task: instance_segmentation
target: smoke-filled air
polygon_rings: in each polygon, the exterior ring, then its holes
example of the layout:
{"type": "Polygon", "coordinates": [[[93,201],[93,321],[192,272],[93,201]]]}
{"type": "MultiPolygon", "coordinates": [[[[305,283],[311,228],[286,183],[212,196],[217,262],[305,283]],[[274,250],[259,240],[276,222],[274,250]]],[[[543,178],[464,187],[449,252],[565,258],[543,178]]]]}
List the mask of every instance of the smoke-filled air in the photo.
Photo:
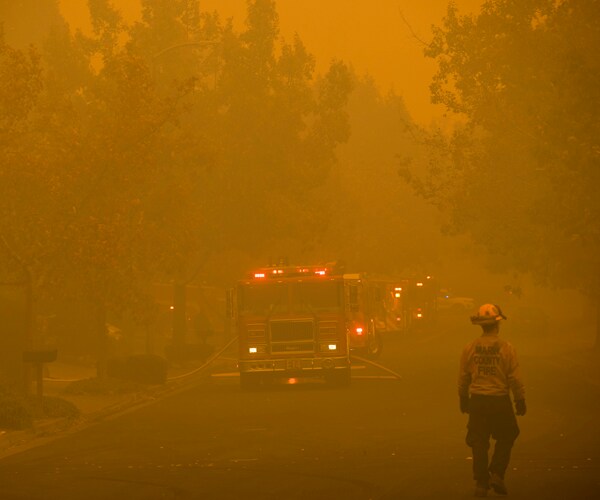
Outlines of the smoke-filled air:
{"type": "Polygon", "coordinates": [[[515,499],[582,500],[600,497],[600,161],[600,0],[93,0],[0,0],[0,496],[3,500],[154,499],[334,500],[457,499],[506,496],[515,499]]]}

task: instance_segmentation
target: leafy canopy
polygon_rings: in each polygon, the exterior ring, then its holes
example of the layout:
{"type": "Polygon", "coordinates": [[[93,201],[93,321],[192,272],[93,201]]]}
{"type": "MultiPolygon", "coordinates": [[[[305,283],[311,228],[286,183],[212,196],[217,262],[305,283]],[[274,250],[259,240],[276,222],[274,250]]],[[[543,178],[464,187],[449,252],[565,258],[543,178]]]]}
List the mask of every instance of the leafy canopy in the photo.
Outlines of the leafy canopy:
{"type": "Polygon", "coordinates": [[[600,61],[596,55],[600,40],[600,2],[571,0],[487,0],[478,15],[462,15],[452,3],[442,26],[434,28],[434,37],[425,54],[437,61],[438,69],[431,86],[432,100],[463,117],[464,123],[448,140],[439,134],[430,137],[434,160],[425,174],[417,177],[416,184],[422,194],[444,209],[450,230],[469,233],[493,254],[493,266],[499,269],[511,268],[531,273],[542,282],[557,286],[576,287],[592,294],[598,294],[600,267],[600,203],[594,189],[600,180],[600,121],[600,61]]]}

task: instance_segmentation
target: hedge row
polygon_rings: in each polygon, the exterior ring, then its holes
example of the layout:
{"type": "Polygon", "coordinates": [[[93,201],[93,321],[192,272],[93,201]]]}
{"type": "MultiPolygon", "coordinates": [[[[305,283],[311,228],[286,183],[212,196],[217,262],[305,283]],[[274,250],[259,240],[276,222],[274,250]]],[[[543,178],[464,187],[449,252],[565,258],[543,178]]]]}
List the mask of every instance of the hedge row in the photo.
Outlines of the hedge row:
{"type": "Polygon", "coordinates": [[[34,419],[49,418],[65,418],[76,419],[80,414],[79,409],[71,402],[61,398],[44,396],[40,404],[38,397],[33,395],[24,395],[6,386],[0,385],[0,428],[9,429],[24,429],[32,426],[34,419]]]}
{"type": "Polygon", "coordinates": [[[116,379],[130,381],[142,384],[165,384],[167,379],[168,365],[167,360],[157,355],[143,354],[111,358],[107,365],[107,375],[116,379]]]}

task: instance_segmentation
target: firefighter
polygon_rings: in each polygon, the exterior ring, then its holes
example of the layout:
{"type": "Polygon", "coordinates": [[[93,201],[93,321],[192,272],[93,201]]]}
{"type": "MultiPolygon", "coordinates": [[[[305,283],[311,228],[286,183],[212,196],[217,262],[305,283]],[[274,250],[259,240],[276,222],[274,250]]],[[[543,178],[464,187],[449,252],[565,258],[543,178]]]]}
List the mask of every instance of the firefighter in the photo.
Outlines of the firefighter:
{"type": "Polygon", "coordinates": [[[471,323],[482,327],[482,335],[465,346],[460,361],[458,388],[461,413],[469,413],[468,429],[466,439],[467,445],[472,448],[473,472],[476,483],[475,496],[484,498],[491,487],[497,494],[506,495],[507,491],[504,481],[504,475],[509,463],[511,451],[515,440],[519,434],[519,430],[510,398],[511,391],[515,402],[516,415],[522,416],[526,414],[525,393],[515,349],[509,342],[499,338],[500,321],[507,319],[497,305],[485,304],[479,308],[478,315],[471,317],[471,323]],[[488,452],[490,445],[490,437],[496,441],[490,463],[488,461],[488,452]]]}

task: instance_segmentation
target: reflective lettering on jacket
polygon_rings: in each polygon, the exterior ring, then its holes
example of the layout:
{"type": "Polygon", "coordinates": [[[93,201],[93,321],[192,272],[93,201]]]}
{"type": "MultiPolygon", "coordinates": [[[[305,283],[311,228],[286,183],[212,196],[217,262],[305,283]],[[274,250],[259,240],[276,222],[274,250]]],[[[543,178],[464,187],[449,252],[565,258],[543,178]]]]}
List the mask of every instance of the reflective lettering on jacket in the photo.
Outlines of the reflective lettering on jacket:
{"type": "Polygon", "coordinates": [[[499,338],[497,334],[485,334],[465,346],[461,356],[458,385],[459,395],[463,397],[472,394],[500,396],[507,395],[512,392],[514,400],[525,399],[525,392],[515,348],[508,342],[499,338]]]}

